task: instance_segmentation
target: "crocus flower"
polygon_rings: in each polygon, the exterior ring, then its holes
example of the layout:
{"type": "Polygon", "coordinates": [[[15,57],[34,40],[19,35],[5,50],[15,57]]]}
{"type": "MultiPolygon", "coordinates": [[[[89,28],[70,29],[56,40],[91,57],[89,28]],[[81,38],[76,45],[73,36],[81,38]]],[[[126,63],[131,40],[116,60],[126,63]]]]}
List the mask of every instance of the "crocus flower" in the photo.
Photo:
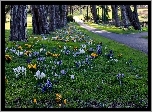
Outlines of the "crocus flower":
{"type": "Polygon", "coordinates": [[[27,58],[26,61],[29,65],[31,63],[31,59],[29,58],[27,58]]]}
{"type": "Polygon", "coordinates": [[[109,59],[113,58],[113,51],[111,49],[110,52],[107,56],[108,60],[109,59]]]}
{"type": "Polygon", "coordinates": [[[80,46],[84,49],[86,49],[86,45],[84,44],[83,44],[80,46]]]}
{"type": "Polygon", "coordinates": [[[19,48],[17,49],[22,50],[22,47],[20,46],[17,47],[19,48]]]}
{"type": "Polygon", "coordinates": [[[97,45],[97,53],[98,55],[102,53],[102,46],[101,45],[97,45]]]}
{"type": "Polygon", "coordinates": [[[55,73],[54,77],[55,76],[57,76],[59,75],[55,73]]]}
{"type": "Polygon", "coordinates": [[[50,80],[48,78],[47,81],[43,87],[42,90],[42,92],[44,92],[48,90],[52,90],[52,84],[50,80]]]}
{"type": "Polygon", "coordinates": [[[28,68],[31,69],[36,69],[37,68],[35,63],[34,65],[32,64],[28,64],[28,68]]]}
{"type": "Polygon", "coordinates": [[[72,80],[73,78],[74,80],[74,75],[70,75],[72,80]]]}
{"type": "Polygon", "coordinates": [[[65,98],[64,100],[64,104],[67,104],[67,100],[65,98]]]}
{"type": "Polygon", "coordinates": [[[95,58],[98,56],[96,53],[91,53],[91,55],[94,59],[95,58]]]}
{"type": "Polygon", "coordinates": [[[60,72],[63,76],[64,74],[65,76],[66,72],[65,70],[61,70],[60,72]]]}
{"type": "Polygon", "coordinates": [[[25,51],[24,55],[25,54],[27,56],[29,56],[31,53],[31,51],[25,51]]]}
{"type": "Polygon", "coordinates": [[[9,50],[13,53],[16,53],[16,49],[14,48],[13,48],[9,50]]]}
{"type": "Polygon", "coordinates": [[[79,48],[79,53],[82,54],[86,53],[85,52],[85,50],[81,48],[80,50],[79,48]]]}
{"type": "Polygon", "coordinates": [[[35,99],[34,98],[33,103],[37,103],[37,100],[35,99]]]}
{"type": "Polygon", "coordinates": [[[39,52],[33,52],[33,56],[39,56],[39,52]]]}
{"type": "Polygon", "coordinates": [[[124,74],[120,74],[120,73],[116,76],[118,80],[124,77],[124,74]]]}
{"type": "Polygon", "coordinates": [[[45,51],[47,51],[43,48],[40,48],[40,52],[45,51]]]}
{"type": "Polygon", "coordinates": [[[43,62],[45,59],[45,57],[38,57],[37,61],[39,61],[43,62]]]}
{"type": "Polygon", "coordinates": [[[12,59],[9,55],[5,55],[5,59],[7,63],[11,63],[10,62],[12,59]]]}
{"type": "Polygon", "coordinates": [[[54,64],[61,65],[62,64],[62,60],[57,60],[59,61],[54,61],[54,64]]]}
{"type": "Polygon", "coordinates": [[[13,68],[14,72],[16,76],[17,79],[21,73],[23,76],[23,73],[26,77],[26,68],[22,67],[24,66],[20,67],[20,66],[16,68],[13,68]]]}
{"type": "Polygon", "coordinates": [[[21,56],[23,55],[23,52],[20,52],[18,49],[15,53],[16,55],[21,56]]]}
{"type": "Polygon", "coordinates": [[[46,75],[42,72],[41,72],[38,70],[34,76],[35,76],[37,81],[37,79],[41,79],[45,77],[46,75]]]}

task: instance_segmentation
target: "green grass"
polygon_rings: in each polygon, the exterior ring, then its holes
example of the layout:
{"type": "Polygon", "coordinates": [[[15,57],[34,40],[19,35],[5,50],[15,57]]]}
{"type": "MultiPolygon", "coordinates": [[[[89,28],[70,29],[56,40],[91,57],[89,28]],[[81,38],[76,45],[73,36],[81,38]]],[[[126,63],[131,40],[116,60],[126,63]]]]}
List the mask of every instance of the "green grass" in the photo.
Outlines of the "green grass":
{"type": "Polygon", "coordinates": [[[144,32],[148,32],[148,27],[144,27],[143,26],[142,31],[135,30],[132,28],[129,30],[125,30],[121,28],[117,27],[113,26],[115,25],[111,25],[97,24],[89,22],[87,23],[86,21],[86,24],[93,27],[101,30],[105,30],[111,32],[119,34],[124,34],[137,33],[144,32]]]}
{"type": "MultiPolygon", "coordinates": [[[[76,36],[80,37],[85,34],[94,40],[91,46],[87,45],[87,49],[91,47],[95,48],[99,41],[103,43],[102,48],[102,55],[93,60],[91,65],[85,65],[80,68],[72,67],[76,65],[73,64],[74,60],[78,61],[80,60],[84,60],[87,54],[89,55],[86,51],[86,53],[74,58],[72,55],[65,55],[60,52],[61,49],[63,49],[63,46],[69,46],[70,50],[76,47],[80,48],[80,45],[85,42],[71,42],[52,41],[50,37],[58,35],[57,32],[61,31],[61,37],[68,37],[65,33],[68,29],[68,27],[64,29],[56,31],[55,33],[48,36],[48,40],[42,40],[37,42],[37,40],[33,38],[29,38],[29,41],[25,44],[30,44],[34,46],[30,49],[27,49],[24,42],[17,42],[16,45],[21,45],[23,48],[23,50],[38,51],[42,48],[42,43],[45,47],[46,51],[52,51],[52,48],[56,47],[56,53],[60,53],[61,55],[60,59],[63,61],[63,65],[60,67],[56,66],[56,70],[56,74],[60,74],[60,70],[65,69],[69,69],[68,73],[64,76],[58,78],[51,74],[55,72],[51,67],[55,65],[49,61],[54,60],[57,58],[51,57],[45,57],[45,52],[40,55],[47,58],[46,61],[40,64],[39,65],[35,58],[32,59],[32,64],[36,63],[36,64],[40,66],[40,71],[43,71],[47,76],[42,82],[47,80],[45,79],[50,76],[50,79],[53,84],[53,88],[51,92],[42,93],[40,89],[36,89],[37,82],[34,76],[27,67],[27,64],[25,60],[29,57],[24,56],[20,57],[8,51],[5,52],[13,58],[9,65],[7,62],[5,65],[5,76],[8,81],[5,85],[5,101],[6,99],[5,108],[15,108],[19,107],[26,108],[30,108],[37,107],[42,108],[47,107],[60,108],[58,104],[55,100],[56,96],[54,95],[59,92],[62,96],[62,104],[64,99],[67,99],[67,103],[64,108],[77,108],[86,107],[86,103],[91,105],[91,100],[101,104],[100,109],[103,103],[105,108],[110,107],[116,100],[116,104],[120,103],[123,105],[119,108],[128,108],[129,104],[126,103],[132,102],[135,105],[130,107],[132,108],[136,106],[144,107],[148,102],[148,68],[148,55],[144,54],[139,51],[135,50],[124,45],[90,32],[82,28],[76,23],[69,23],[71,33],[70,36],[76,36]],[[27,71],[27,75],[16,79],[13,69],[17,67],[22,66],[26,67],[27,71]],[[110,49],[114,51],[114,58],[118,59],[117,63],[111,61],[106,58],[105,53],[109,53],[110,49]],[[122,80],[122,85],[120,85],[116,77],[117,73],[123,73],[124,77],[122,80]],[[74,80],[70,79],[70,75],[76,75],[74,80]],[[35,106],[32,99],[37,99],[37,103],[35,106]],[[126,64],[130,59],[133,61],[130,65],[126,64]],[[62,47],[60,50],[57,45],[61,45],[62,47]],[[121,58],[118,57],[119,54],[123,54],[121,58]],[[49,66],[43,70],[44,65],[49,66]],[[139,103],[142,99],[145,102],[139,103]],[[55,84],[55,79],[57,81],[55,84]],[[85,73],[84,68],[86,71],[85,73]],[[107,47],[107,49],[104,48],[107,47]],[[138,75],[138,77],[135,76],[138,75]]],[[[8,41],[9,29],[6,30],[5,35],[6,41],[7,41],[6,45],[9,49],[12,47],[16,47],[13,43],[8,41]]],[[[41,36],[36,35],[32,35],[32,29],[30,24],[28,22],[28,32],[29,37],[37,36],[41,40],[41,36]]],[[[7,22],[5,27],[8,28],[9,24],[7,22]]],[[[85,36],[85,37],[87,41],[87,37],[85,36]]]]}
{"type": "Polygon", "coordinates": [[[143,36],[142,38],[148,39],[148,36],[143,36]]]}

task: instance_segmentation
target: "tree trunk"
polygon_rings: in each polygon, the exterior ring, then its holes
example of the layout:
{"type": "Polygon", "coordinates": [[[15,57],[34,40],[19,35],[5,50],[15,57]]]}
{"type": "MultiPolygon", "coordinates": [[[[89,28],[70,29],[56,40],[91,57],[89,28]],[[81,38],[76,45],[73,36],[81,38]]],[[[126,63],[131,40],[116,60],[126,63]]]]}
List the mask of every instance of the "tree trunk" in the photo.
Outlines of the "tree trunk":
{"type": "Polygon", "coordinates": [[[121,11],[122,21],[124,28],[128,28],[129,27],[128,18],[126,13],[126,9],[125,5],[120,5],[121,11]]]}
{"type": "Polygon", "coordinates": [[[55,5],[55,11],[56,23],[56,27],[57,29],[61,28],[61,21],[60,14],[59,5],[55,5]]]}
{"type": "Polygon", "coordinates": [[[140,23],[139,22],[137,10],[136,6],[134,6],[134,10],[133,13],[130,7],[130,5],[126,5],[126,10],[128,14],[129,20],[130,21],[132,26],[133,26],[135,30],[141,30],[140,23]]]}
{"type": "Polygon", "coordinates": [[[66,6],[67,7],[66,5],[62,5],[58,7],[60,7],[60,13],[61,27],[62,27],[66,26],[67,22],[67,15],[66,14],[67,10],[66,6]]]}
{"type": "Polygon", "coordinates": [[[120,20],[118,14],[118,5],[110,5],[114,8],[112,8],[114,11],[114,16],[115,22],[115,26],[118,27],[120,26],[120,20]]]}
{"type": "Polygon", "coordinates": [[[90,5],[91,11],[93,17],[94,23],[97,23],[97,14],[96,5],[90,5]]]}
{"type": "Polygon", "coordinates": [[[88,21],[88,5],[87,7],[87,23],[88,21]]]}
{"type": "Polygon", "coordinates": [[[50,11],[49,11],[50,13],[49,18],[50,16],[50,21],[49,28],[50,26],[50,31],[55,31],[56,29],[56,23],[55,10],[55,5],[50,5],[50,8],[49,6],[50,11]]]}
{"type": "Polygon", "coordinates": [[[45,5],[32,5],[32,20],[33,30],[33,34],[49,34],[49,23],[47,21],[47,11],[45,5]]]}
{"type": "Polygon", "coordinates": [[[67,23],[67,5],[62,5],[62,17],[63,21],[62,26],[65,27],[67,23]]]}
{"type": "Polygon", "coordinates": [[[114,19],[114,13],[115,15],[114,11],[114,8],[111,4],[112,14],[112,22],[114,19]]]}
{"type": "Polygon", "coordinates": [[[70,16],[72,13],[72,5],[70,5],[70,16]]]}
{"type": "Polygon", "coordinates": [[[27,33],[26,35],[27,31],[26,33],[27,21],[27,5],[11,5],[11,10],[10,17],[11,15],[10,24],[10,41],[27,41],[27,33]]]}

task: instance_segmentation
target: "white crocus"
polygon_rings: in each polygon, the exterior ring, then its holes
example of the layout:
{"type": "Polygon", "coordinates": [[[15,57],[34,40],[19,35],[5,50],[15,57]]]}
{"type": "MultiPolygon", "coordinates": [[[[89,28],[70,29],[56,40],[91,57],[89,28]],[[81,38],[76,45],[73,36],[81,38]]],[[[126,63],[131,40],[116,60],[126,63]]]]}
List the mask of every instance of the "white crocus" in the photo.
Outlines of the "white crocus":
{"type": "Polygon", "coordinates": [[[115,62],[118,62],[118,59],[114,59],[115,62]]]}
{"type": "Polygon", "coordinates": [[[79,53],[82,54],[86,53],[85,52],[85,50],[83,49],[79,49],[79,53]]]}
{"type": "Polygon", "coordinates": [[[20,66],[16,68],[13,68],[14,72],[16,76],[17,79],[21,73],[23,76],[23,73],[26,77],[26,68],[22,67],[24,66],[20,67],[20,66]]]}
{"type": "Polygon", "coordinates": [[[81,47],[85,49],[86,49],[86,45],[84,44],[82,44],[81,47]]]}
{"type": "Polygon", "coordinates": [[[45,51],[45,49],[44,48],[40,48],[40,52],[45,51]]]}
{"type": "Polygon", "coordinates": [[[39,69],[36,73],[36,75],[33,75],[36,77],[36,81],[38,79],[41,79],[45,77],[46,75],[42,72],[39,71],[39,69]]]}
{"type": "Polygon", "coordinates": [[[73,78],[74,80],[74,75],[70,75],[72,80],[73,78]]]}
{"type": "Polygon", "coordinates": [[[59,75],[55,73],[54,77],[55,76],[57,76],[59,75]]]}
{"type": "Polygon", "coordinates": [[[18,50],[14,53],[19,56],[23,55],[23,52],[21,52],[18,50]]]}
{"type": "Polygon", "coordinates": [[[21,71],[22,69],[22,76],[24,74],[26,77],[26,67],[25,69],[22,65],[21,71]]]}
{"type": "Polygon", "coordinates": [[[18,77],[20,73],[21,72],[17,69],[19,68],[13,68],[14,72],[16,76],[17,79],[18,77]]]}
{"type": "Polygon", "coordinates": [[[52,37],[52,40],[57,40],[58,39],[57,35],[56,37],[52,37]]]}

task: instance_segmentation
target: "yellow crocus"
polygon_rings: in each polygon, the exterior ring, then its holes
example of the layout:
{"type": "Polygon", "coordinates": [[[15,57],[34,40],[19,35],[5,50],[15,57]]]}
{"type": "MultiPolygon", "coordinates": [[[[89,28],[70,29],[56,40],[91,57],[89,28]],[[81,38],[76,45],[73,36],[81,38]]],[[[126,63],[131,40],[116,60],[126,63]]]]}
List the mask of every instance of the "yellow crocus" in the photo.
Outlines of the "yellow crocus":
{"type": "Polygon", "coordinates": [[[33,102],[36,103],[37,103],[37,100],[35,98],[33,102]]]}
{"type": "Polygon", "coordinates": [[[22,47],[20,46],[18,46],[18,49],[22,50],[22,47]]]}
{"type": "Polygon", "coordinates": [[[67,100],[65,98],[64,103],[65,104],[67,104],[67,100]]]}

